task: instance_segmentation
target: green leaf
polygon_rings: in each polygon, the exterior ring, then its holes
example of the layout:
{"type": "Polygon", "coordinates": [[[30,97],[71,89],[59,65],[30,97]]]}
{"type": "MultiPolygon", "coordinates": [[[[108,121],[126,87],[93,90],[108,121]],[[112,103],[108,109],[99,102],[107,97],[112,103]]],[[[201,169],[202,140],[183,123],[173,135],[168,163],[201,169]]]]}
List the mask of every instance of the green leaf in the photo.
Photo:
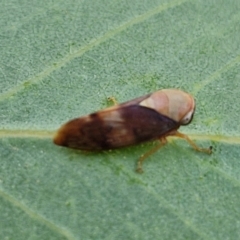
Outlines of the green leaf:
{"type": "Polygon", "coordinates": [[[238,239],[240,234],[240,159],[240,126],[239,122],[240,64],[240,6],[239,1],[216,1],[192,0],[113,1],[109,0],[95,1],[10,1],[0,2],[0,30],[1,53],[0,66],[0,208],[0,239],[167,239],[217,239],[238,239]],[[58,147],[51,142],[55,131],[68,120],[110,106],[106,99],[113,95],[120,103],[162,88],[180,88],[193,94],[197,103],[196,113],[192,124],[180,129],[203,147],[213,146],[213,155],[196,152],[184,141],[177,139],[170,139],[168,144],[145,161],[143,174],[135,174],[136,159],[153,147],[150,143],[102,153],[89,153],[58,147]]]}

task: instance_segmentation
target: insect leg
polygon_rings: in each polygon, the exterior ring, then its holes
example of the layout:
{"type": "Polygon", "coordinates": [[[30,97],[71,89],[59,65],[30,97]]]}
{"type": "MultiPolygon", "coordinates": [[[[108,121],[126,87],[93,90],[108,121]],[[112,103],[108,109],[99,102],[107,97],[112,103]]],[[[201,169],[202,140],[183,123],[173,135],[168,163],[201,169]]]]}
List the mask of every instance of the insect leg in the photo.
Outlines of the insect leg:
{"type": "Polygon", "coordinates": [[[113,102],[113,105],[118,105],[118,104],[117,100],[113,97],[108,97],[108,101],[109,101],[113,102]]]}
{"type": "Polygon", "coordinates": [[[138,161],[137,164],[136,172],[141,173],[143,173],[142,165],[144,160],[148,157],[154,153],[167,143],[167,142],[166,138],[160,138],[160,140],[161,142],[156,146],[141,156],[138,161]]]}
{"type": "Polygon", "coordinates": [[[201,148],[196,145],[188,136],[177,131],[172,135],[183,139],[185,139],[196,151],[203,152],[210,154],[212,153],[212,146],[211,146],[208,148],[201,148]]]}

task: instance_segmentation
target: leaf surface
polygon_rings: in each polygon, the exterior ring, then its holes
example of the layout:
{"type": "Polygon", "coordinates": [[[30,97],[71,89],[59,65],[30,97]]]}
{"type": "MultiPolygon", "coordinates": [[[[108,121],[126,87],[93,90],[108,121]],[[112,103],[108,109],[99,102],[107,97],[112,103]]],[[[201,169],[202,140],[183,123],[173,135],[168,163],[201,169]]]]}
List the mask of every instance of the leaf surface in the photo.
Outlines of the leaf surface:
{"type": "Polygon", "coordinates": [[[14,1],[0,2],[0,37],[1,41],[0,78],[0,216],[0,239],[177,239],[238,239],[240,232],[240,163],[239,159],[240,151],[239,97],[240,87],[240,50],[239,46],[240,32],[240,5],[238,1],[206,1],[202,0],[152,1],[109,1],[61,1],[14,1]],[[192,124],[180,129],[203,147],[213,146],[214,150],[212,156],[195,152],[182,140],[170,139],[169,144],[148,158],[144,164],[144,174],[135,174],[136,159],[152,147],[152,143],[101,153],[86,153],[55,146],[52,142],[54,132],[66,121],[109,106],[106,98],[114,96],[120,103],[162,88],[180,88],[193,94],[197,103],[196,113],[192,124]]]}

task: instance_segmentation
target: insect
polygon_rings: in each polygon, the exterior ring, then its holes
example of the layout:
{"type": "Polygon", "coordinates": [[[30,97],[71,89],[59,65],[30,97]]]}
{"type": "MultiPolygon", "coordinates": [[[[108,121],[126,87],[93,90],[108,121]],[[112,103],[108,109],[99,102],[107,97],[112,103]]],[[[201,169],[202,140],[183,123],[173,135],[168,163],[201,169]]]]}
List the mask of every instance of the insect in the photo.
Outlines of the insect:
{"type": "Polygon", "coordinates": [[[176,89],[163,89],[144,96],[107,108],[79,118],[72,119],[61,127],[56,134],[54,138],[54,143],[61,146],[77,149],[90,151],[99,150],[106,150],[119,148],[136,144],[152,140],[160,140],[159,144],[143,155],[138,159],[136,171],[143,172],[142,167],[143,161],[150,155],[167,143],[166,137],[170,136],[174,136],[185,139],[196,151],[210,153],[212,152],[212,147],[206,148],[199,148],[188,136],[177,131],[181,125],[188,125],[192,120],[195,110],[195,102],[193,97],[189,94],[183,91],[176,89]]]}

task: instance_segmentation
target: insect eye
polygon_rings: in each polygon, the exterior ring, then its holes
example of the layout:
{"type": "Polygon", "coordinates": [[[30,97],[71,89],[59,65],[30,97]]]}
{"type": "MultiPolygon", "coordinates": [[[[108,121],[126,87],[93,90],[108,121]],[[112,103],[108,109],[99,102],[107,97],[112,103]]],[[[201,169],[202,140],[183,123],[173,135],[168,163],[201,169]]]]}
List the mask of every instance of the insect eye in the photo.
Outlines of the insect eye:
{"type": "Polygon", "coordinates": [[[193,110],[189,112],[182,118],[181,123],[181,125],[186,125],[190,123],[193,117],[194,111],[195,110],[193,110]]]}

